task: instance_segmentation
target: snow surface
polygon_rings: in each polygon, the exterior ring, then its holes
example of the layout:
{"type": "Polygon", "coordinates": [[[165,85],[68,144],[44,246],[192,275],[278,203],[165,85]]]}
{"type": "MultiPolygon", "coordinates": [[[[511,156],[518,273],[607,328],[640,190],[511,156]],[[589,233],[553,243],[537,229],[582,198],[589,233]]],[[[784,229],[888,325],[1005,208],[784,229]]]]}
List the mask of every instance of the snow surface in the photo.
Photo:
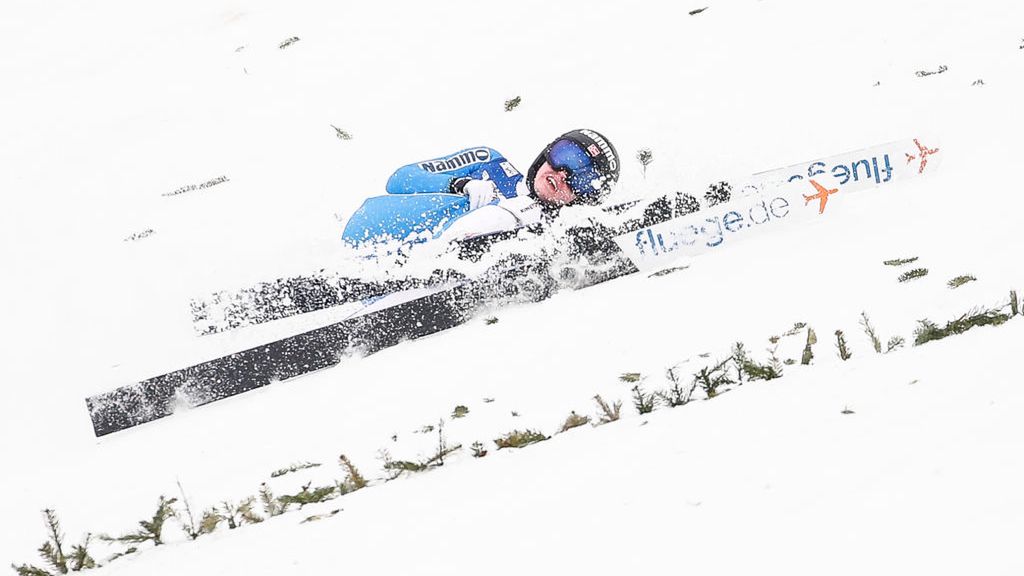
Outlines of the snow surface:
{"type": "MultiPolygon", "coordinates": [[[[1004,305],[1011,288],[1024,289],[1019,139],[1024,123],[1024,5],[1018,2],[741,0],[695,4],[602,2],[436,3],[292,3],[187,0],[170,4],[7,0],[1,24],[0,256],[4,378],[0,403],[0,561],[39,563],[34,550],[45,537],[38,510],[55,507],[72,544],[87,532],[121,534],[152,514],[158,495],[178,496],[179,480],[195,510],[242,499],[269,481],[278,495],[344,478],[336,457],[346,453],[374,485],[339,499],[192,542],[171,527],[164,546],[109,563],[107,574],[321,574],[350,570],[392,574],[689,572],[819,574],[1020,574],[1024,558],[1014,544],[1024,535],[1024,399],[1019,371],[1024,329],[1021,319],[924,346],[876,356],[857,323],[865,310],[883,337],[911,335],[918,319],[950,320],[979,305],[1004,305]],[[332,266],[343,256],[339,224],[401,164],[478,144],[492,145],[524,169],[551,137],[583,125],[611,137],[625,160],[618,196],[652,196],[924,133],[941,137],[942,170],[879,194],[866,192],[824,223],[788,229],[719,251],[665,277],[637,275],[535,304],[496,311],[497,324],[484,320],[99,440],[92,435],[84,397],[175,368],[186,358],[238,349],[246,333],[196,338],[187,306],[190,297],[332,266]],[[739,340],[763,360],[768,339],[797,322],[815,327],[820,339],[812,367],[788,366],[782,379],[740,386],[717,398],[637,416],[620,373],[640,372],[648,389],[666,388],[665,369],[678,365],[686,375],[721,357],[739,340]],[[619,423],[576,429],[522,450],[495,450],[491,440],[515,428],[554,434],[571,411],[594,416],[596,394],[626,403],[619,423]],[[448,443],[464,445],[442,468],[384,483],[378,451],[411,461],[432,455],[438,435],[420,430],[443,419],[448,443]],[[903,285],[883,260],[911,256],[931,274],[903,285]],[[833,331],[845,331],[855,355],[844,364],[834,354],[833,331]],[[303,460],[324,464],[270,481],[269,472],[303,460]],[[655,153],[645,178],[632,156],[642,147],[655,153]],[[962,273],[979,279],[954,291],[945,282],[962,273]],[[205,189],[167,195],[223,176],[228,181],[205,189]],[[474,440],[491,449],[481,460],[467,453],[474,440]],[[307,515],[343,510],[320,522],[299,524],[307,515]],[[502,102],[519,95],[523,105],[507,114],[502,102]],[[464,419],[449,418],[460,403],[471,411],[464,419]],[[341,141],[331,124],[354,135],[341,141]]],[[[788,358],[803,344],[794,336],[782,342],[788,358]]],[[[118,550],[95,545],[98,559],[118,550]]]]}

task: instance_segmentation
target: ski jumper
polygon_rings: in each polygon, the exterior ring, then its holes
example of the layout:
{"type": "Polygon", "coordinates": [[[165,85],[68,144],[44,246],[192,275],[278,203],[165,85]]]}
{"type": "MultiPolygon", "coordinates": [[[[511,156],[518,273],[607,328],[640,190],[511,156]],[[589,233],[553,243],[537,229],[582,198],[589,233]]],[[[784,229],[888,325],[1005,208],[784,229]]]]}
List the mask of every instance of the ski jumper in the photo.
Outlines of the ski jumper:
{"type": "Polygon", "coordinates": [[[450,155],[418,162],[401,167],[390,176],[386,185],[387,195],[368,198],[347,222],[343,237],[349,243],[356,244],[391,239],[419,242],[440,238],[452,240],[510,230],[540,221],[541,208],[530,196],[522,174],[499,151],[481,146],[461,150],[450,155]],[[471,210],[469,200],[462,193],[462,188],[469,180],[485,180],[494,183],[497,198],[487,205],[471,210]]]}

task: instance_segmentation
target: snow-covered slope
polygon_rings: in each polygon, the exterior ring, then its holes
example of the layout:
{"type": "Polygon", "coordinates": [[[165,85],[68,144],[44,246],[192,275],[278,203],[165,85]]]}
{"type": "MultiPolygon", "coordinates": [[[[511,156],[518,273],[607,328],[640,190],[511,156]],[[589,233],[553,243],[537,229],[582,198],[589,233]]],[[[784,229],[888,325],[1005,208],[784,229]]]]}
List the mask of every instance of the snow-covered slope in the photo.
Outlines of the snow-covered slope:
{"type": "MultiPolygon", "coordinates": [[[[1015,2],[900,2],[724,1],[707,4],[528,1],[514,5],[381,3],[356,7],[337,3],[185,2],[157,9],[119,0],[95,4],[11,0],[1,21],[0,162],[4,382],[0,396],[0,561],[32,562],[44,536],[38,510],[55,507],[71,540],[86,532],[120,534],[151,515],[158,495],[178,496],[179,480],[196,510],[253,495],[265,480],[280,494],[345,477],[336,459],[343,452],[370,478],[384,478],[377,452],[416,461],[434,453],[440,419],[448,442],[465,446],[443,468],[375,485],[329,503],[192,541],[168,527],[168,546],[110,563],[110,573],[324,573],[347,568],[399,573],[513,573],[573,568],[606,574],[624,569],[821,573],[1014,573],[1024,568],[1011,543],[1024,529],[1019,376],[1022,321],[876,356],[857,323],[866,311],[883,337],[911,334],[919,318],[945,322],[979,305],[1002,306],[1012,288],[1023,288],[1021,186],[1015,174],[1024,119],[1024,7],[1015,2]],[[879,194],[865,193],[821,224],[779,231],[686,263],[689,268],[661,277],[634,276],[529,306],[497,311],[495,325],[481,321],[97,441],[92,435],[83,397],[175,367],[198,348],[233,348],[244,334],[200,342],[191,330],[187,301],[194,296],[336,264],[341,221],[399,165],[473,144],[490,144],[524,168],[551,137],[578,125],[596,128],[611,137],[626,161],[618,193],[623,197],[697,189],[709,181],[926,133],[941,137],[942,170],[879,194]],[[638,417],[619,374],[638,371],[647,390],[667,387],[664,370],[675,365],[686,376],[726,355],[738,340],[762,360],[769,340],[798,322],[814,327],[820,339],[812,367],[787,366],[783,379],[741,386],[718,398],[638,417]],[[519,451],[495,450],[491,440],[518,427],[554,434],[571,411],[596,415],[595,394],[627,404],[618,423],[580,428],[519,451]],[[930,275],[904,284],[883,260],[913,256],[930,275]],[[855,355],[842,363],[833,352],[835,329],[845,331],[855,355]],[[270,472],[301,460],[324,464],[270,481],[270,472]],[[642,147],[655,153],[645,177],[632,156],[642,147]],[[952,291],[945,282],[964,273],[978,280],[952,291]],[[318,523],[298,524],[311,513],[344,510],[318,523]],[[175,191],[224,176],[227,182],[175,195],[175,191]],[[488,445],[486,458],[469,457],[474,440],[488,445]],[[502,103],[517,95],[523,104],[507,113],[502,103]],[[466,418],[449,418],[457,404],[470,408],[466,418]]],[[[803,344],[791,336],[782,348],[791,358],[803,344]]]]}

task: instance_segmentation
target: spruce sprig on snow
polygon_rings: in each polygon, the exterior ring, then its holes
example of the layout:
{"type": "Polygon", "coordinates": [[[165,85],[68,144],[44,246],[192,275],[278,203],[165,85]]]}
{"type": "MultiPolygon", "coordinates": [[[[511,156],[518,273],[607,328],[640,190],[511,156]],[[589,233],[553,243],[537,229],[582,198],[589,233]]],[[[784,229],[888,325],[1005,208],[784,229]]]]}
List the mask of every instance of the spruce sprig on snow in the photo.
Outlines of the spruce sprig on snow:
{"type": "Polygon", "coordinates": [[[696,389],[698,383],[694,380],[687,389],[682,385],[676,367],[666,369],[666,378],[672,383],[672,387],[667,390],[656,391],[656,395],[663,404],[671,408],[685,405],[691,401],[693,393],[696,389]]]}
{"type": "Polygon", "coordinates": [[[656,402],[656,398],[655,394],[644,391],[640,384],[636,384],[632,389],[632,397],[634,406],[640,415],[651,413],[654,410],[656,402]]]}
{"type": "MultiPolygon", "coordinates": [[[[48,566],[58,574],[66,574],[70,571],[79,571],[98,567],[98,563],[92,558],[88,549],[92,539],[92,535],[87,533],[81,543],[72,547],[70,555],[66,554],[64,541],[65,537],[55,511],[51,509],[44,509],[43,514],[47,532],[47,539],[37,550],[40,556],[48,566]]],[[[19,576],[54,576],[49,570],[28,564],[23,564],[19,566],[12,564],[11,566],[19,576]]]]}
{"type": "Polygon", "coordinates": [[[158,505],[151,519],[139,521],[139,529],[125,534],[119,537],[112,537],[101,534],[100,539],[108,542],[137,543],[153,542],[155,546],[163,545],[162,534],[165,521],[175,516],[173,505],[177,502],[176,498],[167,499],[164,495],[160,495],[158,505]]]}
{"type": "Polygon", "coordinates": [[[595,395],[594,399],[601,411],[599,419],[599,424],[604,424],[616,421],[620,418],[622,403],[621,401],[615,401],[611,406],[599,395],[595,395]]]}

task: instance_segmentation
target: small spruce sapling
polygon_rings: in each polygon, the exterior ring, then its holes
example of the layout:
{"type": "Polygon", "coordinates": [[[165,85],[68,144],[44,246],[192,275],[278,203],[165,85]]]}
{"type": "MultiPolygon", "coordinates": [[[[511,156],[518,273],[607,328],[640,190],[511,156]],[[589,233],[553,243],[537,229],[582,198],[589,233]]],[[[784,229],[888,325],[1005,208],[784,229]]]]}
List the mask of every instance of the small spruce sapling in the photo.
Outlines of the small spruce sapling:
{"type": "Polygon", "coordinates": [[[445,457],[454,452],[461,449],[462,445],[448,446],[444,431],[444,422],[442,418],[437,426],[438,436],[438,441],[436,453],[425,461],[394,460],[388,451],[382,449],[379,453],[383,469],[390,473],[389,480],[395,479],[403,472],[421,472],[433,467],[443,466],[445,457]]]}
{"type": "Polygon", "coordinates": [[[713,398],[719,394],[718,388],[737,383],[729,375],[725,365],[734,360],[731,356],[712,367],[705,366],[692,376],[694,381],[704,392],[707,398],[713,398]]]}
{"type": "Polygon", "coordinates": [[[734,359],[737,375],[737,381],[741,384],[746,380],[752,380],[749,375],[748,366],[753,363],[745,349],[745,345],[741,342],[737,342],[733,345],[732,352],[732,358],[734,359]]]}
{"type": "Polygon", "coordinates": [[[897,267],[912,263],[918,260],[918,257],[914,257],[906,258],[900,258],[887,260],[882,263],[887,266],[893,266],[897,267]]]}
{"type": "Polygon", "coordinates": [[[840,358],[845,361],[852,357],[852,353],[848,347],[842,330],[836,330],[835,335],[837,339],[837,348],[840,358]]]}
{"type": "Polygon", "coordinates": [[[75,571],[97,568],[98,564],[91,556],[88,549],[92,539],[92,534],[87,533],[81,544],[76,545],[72,547],[72,552],[70,558],[70,570],[75,571]]]}
{"type": "Polygon", "coordinates": [[[905,345],[905,339],[901,336],[896,335],[892,337],[888,340],[886,348],[885,353],[888,353],[898,349],[905,345]]]}
{"type": "Polygon", "coordinates": [[[521,103],[521,96],[517,96],[513,98],[505,101],[504,105],[504,109],[506,112],[510,112],[517,108],[521,103]]]}
{"type": "Polygon", "coordinates": [[[880,339],[879,339],[875,330],[871,323],[867,313],[862,311],[860,323],[865,333],[869,338],[876,353],[882,353],[882,347],[880,339]]]}
{"type": "Polygon", "coordinates": [[[344,483],[350,493],[366,487],[368,483],[353,463],[348,458],[346,455],[342,454],[339,457],[340,464],[345,469],[347,474],[344,483]]]}
{"type": "Polygon", "coordinates": [[[199,534],[212,534],[222,522],[226,523],[229,529],[233,530],[244,524],[255,524],[264,521],[252,508],[255,502],[255,497],[250,496],[235,505],[228,501],[224,501],[218,506],[213,507],[205,511],[199,523],[199,534]]]}
{"type": "Polygon", "coordinates": [[[605,424],[619,420],[622,405],[622,401],[615,401],[611,406],[599,395],[595,395],[594,399],[601,411],[599,418],[599,424],[605,424]]]}
{"type": "Polygon", "coordinates": [[[389,460],[384,462],[383,468],[394,475],[390,478],[393,479],[403,472],[420,472],[427,469],[427,465],[423,463],[403,460],[389,460]]]}
{"type": "Polygon", "coordinates": [[[139,543],[152,542],[156,546],[163,545],[162,534],[165,521],[175,516],[173,505],[177,502],[176,498],[167,499],[162,494],[159,498],[158,506],[151,519],[138,522],[140,528],[119,537],[113,537],[102,535],[99,539],[110,542],[131,543],[139,543]]]}
{"type": "Polygon", "coordinates": [[[229,529],[233,530],[244,524],[254,524],[262,522],[263,518],[256,514],[252,509],[255,502],[255,498],[250,496],[242,500],[236,505],[226,501],[222,502],[218,510],[221,520],[226,522],[229,529]]]}
{"type": "Polygon", "coordinates": [[[732,349],[732,356],[725,361],[733,360],[737,372],[737,383],[743,384],[744,378],[748,381],[769,380],[782,377],[783,365],[779,360],[776,353],[779,341],[779,337],[772,337],[773,348],[769,348],[770,358],[768,364],[761,364],[753,360],[746,351],[743,342],[737,342],[732,349]]]}
{"type": "Polygon", "coordinates": [[[898,277],[898,281],[902,283],[907,281],[925,276],[929,273],[928,269],[922,268],[916,268],[903,273],[898,277]]]}
{"type": "Polygon", "coordinates": [[[263,518],[252,509],[255,502],[255,497],[251,496],[241,502],[237,510],[240,517],[243,522],[249,524],[256,524],[262,522],[263,518]]]}
{"type": "Polygon", "coordinates": [[[494,440],[494,442],[498,449],[507,448],[521,448],[539,442],[547,440],[549,438],[538,431],[527,429],[522,431],[518,430],[514,430],[494,440]]]}
{"type": "Polygon", "coordinates": [[[764,374],[764,379],[769,380],[781,377],[783,372],[783,363],[778,357],[777,352],[780,344],[778,340],[772,342],[773,346],[767,349],[769,353],[769,361],[767,365],[767,369],[764,374]]]}
{"type": "Polygon", "coordinates": [[[928,320],[921,320],[918,327],[914,333],[915,339],[914,344],[915,346],[965,332],[975,327],[984,326],[998,326],[1010,319],[1010,315],[990,309],[974,309],[954,320],[947,322],[943,328],[928,320]]]}
{"type": "Polygon", "coordinates": [[[296,504],[301,508],[308,504],[320,503],[335,498],[337,490],[335,486],[323,486],[314,488],[310,491],[311,482],[303,486],[299,493],[291,495],[285,495],[278,498],[282,503],[287,505],[296,504]]]}
{"type": "Polygon", "coordinates": [[[960,287],[967,283],[978,280],[972,275],[961,275],[956,277],[949,280],[947,284],[950,289],[955,289],[960,287]]]}
{"type": "MultiPolygon", "coordinates": [[[[66,554],[64,550],[64,540],[65,536],[61,529],[59,520],[54,510],[46,508],[43,512],[47,533],[47,539],[37,550],[40,556],[48,566],[59,574],[66,574],[70,571],[78,571],[95,568],[100,565],[92,558],[88,549],[92,540],[92,535],[87,533],[81,543],[72,547],[70,555],[66,554]]],[[[10,565],[19,576],[54,576],[50,571],[30,564],[23,564],[18,566],[10,565]]]]}
{"type": "Polygon", "coordinates": [[[915,76],[920,77],[925,77],[944,73],[949,70],[947,65],[939,65],[938,69],[934,70],[919,70],[915,72],[915,76]]]}
{"type": "Polygon", "coordinates": [[[654,410],[656,398],[654,394],[645,392],[641,386],[638,384],[632,388],[632,397],[634,406],[641,415],[650,413],[654,410]]]}
{"type": "Polygon", "coordinates": [[[688,389],[681,384],[676,367],[666,369],[666,378],[672,383],[672,387],[667,390],[661,390],[656,393],[657,397],[667,406],[671,408],[682,406],[690,402],[697,385],[696,381],[692,382],[688,389]]]}
{"type": "Polygon", "coordinates": [[[53,568],[63,575],[68,572],[67,560],[63,548],[64,535],[61,530],[59,521],[54,510],[50,509],[44,509],[44,516],[48,534],[48,540],[42,544],[38,550],[41,557],[53,568]]]}
{"type": "Polygon", "coordinates": [[[590,423],[590,417],[585,415],[581,416],[572,410],[570,414],[565,420],[560,428],[560,432],[565,432],[569,430],[590,423]]]}
{"type": "Polygon", "coordinates": [[[200,534],[210,534],[214,532],[223,518],[218,512],[216,507],[212,507],[212,508],[205,510],[199,524],[199,530],[200,534]]]}
{"type": "Polygon", "coordinates": [[[395,460],[392,457],[389,450],[383,448],[379,450],[378,449],[377,458],[381,463],[382,469],[388,472],[387,481],[393,480],[400,476],[402,471],[401,469],[397,469],[394,465],[395,460]]]}
{"type": "Polygon", "coordinates": [[[287,505],[280,502],[274,495],[271,489],[266,483],[262,483],[259,492],[259,497],[264,513],[268,518],[278,516],[287,511],[287,505]]]}
{"type": "Polygon", "coordinates": [[[424,467],[435,466],[444,466],[444,457],[460,449],[462,445],[449,446],[443,432],[444,428],[444,421],[440,419],[438,427],[438,442],[437,453],[424,463],[424,467]]]}

